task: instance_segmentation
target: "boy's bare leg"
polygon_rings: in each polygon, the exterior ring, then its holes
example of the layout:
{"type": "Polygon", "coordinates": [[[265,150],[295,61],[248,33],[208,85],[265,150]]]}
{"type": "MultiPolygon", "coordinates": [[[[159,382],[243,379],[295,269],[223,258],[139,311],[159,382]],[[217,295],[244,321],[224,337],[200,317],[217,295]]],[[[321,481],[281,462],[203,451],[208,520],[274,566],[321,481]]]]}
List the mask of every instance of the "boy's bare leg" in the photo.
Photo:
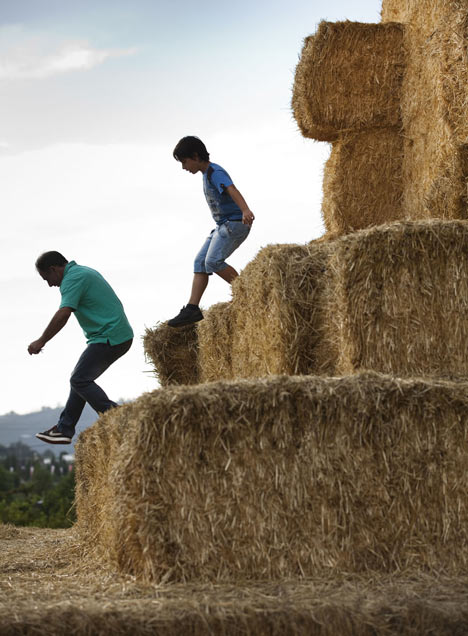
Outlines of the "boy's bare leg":
{"type": "Polygon", "coordinates": [[[189,304],[198,306],[200,302],[202,296],[208,284],[209,276],[205,273],[194,273],[191,294],[189,304]]]}
{"type": "Polygon", "coordinates": [[[232,283],[234,279],[238,277],[238,273],[237,272],[232,266],[228,265],[222,270],[215,273],[230,284],[232,283]]]}

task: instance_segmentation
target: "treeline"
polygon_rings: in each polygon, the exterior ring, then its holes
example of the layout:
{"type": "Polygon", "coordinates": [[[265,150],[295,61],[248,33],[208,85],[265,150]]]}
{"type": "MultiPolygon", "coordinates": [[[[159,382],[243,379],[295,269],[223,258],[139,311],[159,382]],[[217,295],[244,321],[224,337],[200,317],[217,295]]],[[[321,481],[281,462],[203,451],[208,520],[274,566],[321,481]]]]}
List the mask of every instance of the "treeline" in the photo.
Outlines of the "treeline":
{"type": "Polygon", "coordinates": [[[8,447],[0,446],[0,522],[24,526],[59,528],[71,526],[75,520],[74,499],[74,474],[72,457],[63,452],[58,458],[50,449],[40,454],[19,442],[8,447]]]}

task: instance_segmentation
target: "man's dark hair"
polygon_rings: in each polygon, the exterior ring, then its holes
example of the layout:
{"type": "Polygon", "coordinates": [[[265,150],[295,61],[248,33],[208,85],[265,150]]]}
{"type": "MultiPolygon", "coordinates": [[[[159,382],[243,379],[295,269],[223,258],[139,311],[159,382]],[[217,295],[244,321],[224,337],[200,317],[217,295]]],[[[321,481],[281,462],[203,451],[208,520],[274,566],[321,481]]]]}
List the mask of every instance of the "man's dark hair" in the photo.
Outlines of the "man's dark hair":
{"type": "Polygon", "coordinates": [[[68,262],[63,255],[56,251],[49,251],[40,255],[36,261],[35,265],[37,270],[43,272],[47,271],[50,267],[55,266],[65,266],[68,262]]]}
{"type": "Polygon", "coordinates": [[[201,161],[209,161],[209,154],[203,142],[197,136],[186,136],[181,139],[176,146],[173,152],[174,158],[179,161],[188,158],[194,159],[196,154],[201,161]]]}

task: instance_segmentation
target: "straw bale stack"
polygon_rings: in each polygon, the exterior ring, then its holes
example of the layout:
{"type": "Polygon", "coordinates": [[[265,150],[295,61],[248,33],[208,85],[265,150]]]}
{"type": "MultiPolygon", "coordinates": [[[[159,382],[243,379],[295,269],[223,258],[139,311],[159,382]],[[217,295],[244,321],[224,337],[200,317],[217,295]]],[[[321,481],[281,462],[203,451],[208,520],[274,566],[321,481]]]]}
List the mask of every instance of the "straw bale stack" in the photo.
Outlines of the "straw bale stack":
{"type": "Polygon", "coordinates": [[[224,302],[213,305],[205,314],[205,319],[199,323],[198,328],[200,382],[207,382],[222,379],[233,379],[231,358],[233,330],[232,307],[232,302],[224,302]]]}
{"type": "Polygon", "coordinates": [[[190,325],[176,329],[168,326],[167,323],[158,323],[154,328],[146,330],[143,340],[145,356],[151,361],[154,367],[156,376],[162,387],[171,384],[195,384],[199,382],[198,350],[198,337],[196,325],[190,325]]]}
{"type": "Polygon", "coordinates": [[[233,284],[233,301],[216,304],[204,313],[205,319],[196,325],[180,329],[173,329],[164,324],[146,332],[145,351],[151,359],[162,384],[192,384],[237,378],[260,377],[273,374],[286,374],[333,373],[337,353],[325,336],[328,332],[324,324],[327,318],[323,302],[328,259],[333,246],[333,239],[313,241],[307,245],[271,245],[261,250],[233,284]]]}
{"type": "Polygon", "coordinates": [[[378,130],[345,133],[333,144],[330,157],[326,164],[324,172],[322,213],[327,230],[337,235],[341,235],[374,225],[395,221],[403,218],[404,212],[402,207],[403,187],[402,179],[403,137],[395,128],[383,128],[378,130]]]}
{"type": "Polygon", "coordinates": [[[408,62],[402,89],[402,117],[405,136],[404,170],[405,198],[404,203],[413,218],[438,217],[452,219],[468,219],[467,200],[467,164],[468,120],[466,113],[468,98],[468,66],[466,52],[468,40],[467,22],[468,0],[408,0],[403,3],[398,0],[384,0],[382,10],[382,21],[397,20],[405,24],[404,39],[408,62]]]}
{"type": "Polygon", "coordinates": [[[232,373],[234,378],[260,377],[273,374],[285,374],[332,373],[337,354],[324,339],[324,320],[323,295],[327,270],[327,263],[334,242],[318,241],[303,245],[271,245],[261,250],[253,261],[249,263],[235,283],[233,293],[234,328],[232,338],[232,373]]]}
{"type": "Polygon", "coordinates": [[[330,339],[336,338],[336,349],[339,353],[336,372],[342,374],[368,369],[404,376],[423,375],[451,377],[468,375],[468,349],[466,345],[468,330],[468,222],[433,220],[424,222],[405,222],[364,230],[337,240],[330,261],[330,286],[327,290],[330,339]]]}
{"type": "Polygon", "coordinates": [[[77,507],[82,542],[92,551],[98,548],[120,571],[156,581],[213,581],[267,580],[344,573],[400,572],[408,568],[467,574],[468,502],[466,495],[468,484],[468,384],[414,379],[403,380],[371,373],[338,378],[284,377],[168,388],[145,394],[135,402],[107,412],[100,423],[104,428],[125,430],[118,446],[95,445],[98,452],[108,456],[107,461],[86,460],[97,433],[93,426],[81,434],[76,453],[81,478],[103,486],[107,496],[101,519],[79,497],[77,507]]]}
{"type": "Polygon", "coordinates": [[[304,136],[333,142],[332,154],[325,173],[323,211],[327,231],[344,233],[400,219],[468,219],[468,62],[466,53],[468,42],[468,0],[383,0],[382,23],[365,25],[347,22],[321,23],[316,34],[306,39],[296,73],[292,105],[298,126],[304,136]],[[387,137],[381,148],[378,135],[387,137]],[[365,176],[367,167],[371,176],[367,183],[365,176]],[[358,137],[364,131],[368,137],[358,137]]]}
{"type": "Polygon", "coordinates": [[[326,141],[336,141],[340,132],[365,130],[384,127],[398,127],[400,123],[400,88],[404,66],[404,52],[402,46],[403,26],[399,24],[368,24],[345,21],[335,23],[321,22],[315,35],[306,38],[296,72],[292,102],[293,112],[303,136],[326,141]]]}

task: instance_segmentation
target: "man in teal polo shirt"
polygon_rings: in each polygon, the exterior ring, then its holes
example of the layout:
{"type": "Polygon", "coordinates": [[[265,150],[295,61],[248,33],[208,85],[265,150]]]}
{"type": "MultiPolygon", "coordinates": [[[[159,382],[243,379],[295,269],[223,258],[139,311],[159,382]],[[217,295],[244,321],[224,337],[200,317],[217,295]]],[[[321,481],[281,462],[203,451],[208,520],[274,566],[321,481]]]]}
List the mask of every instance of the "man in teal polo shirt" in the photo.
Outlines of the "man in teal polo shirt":
{"type": "Polygon", "coordinates": [[[47,443],[60,444],[69,444],[75,432],[75,428],[86,402],[99,414],[117,406],[94,381],[114,362],[130,349],[133,337],[133,332],[125,314],[122,304],[112,288],[96,270],[67,261],[59,252],[51,251],[43,254],[36,260],[36,268],[41,277],[48,283],[49,287],[56,286],[60,288],[62,302],[41,337],[30,344],[27,351],[32,355],[39,353],[48,341],[56,335],[65,325],[73,311],[87,339],[88,346],[79,359],[70,379],[71,388],[69,397],[56,425],[43,433],[37,433],[36,437],[47,443]]]}

